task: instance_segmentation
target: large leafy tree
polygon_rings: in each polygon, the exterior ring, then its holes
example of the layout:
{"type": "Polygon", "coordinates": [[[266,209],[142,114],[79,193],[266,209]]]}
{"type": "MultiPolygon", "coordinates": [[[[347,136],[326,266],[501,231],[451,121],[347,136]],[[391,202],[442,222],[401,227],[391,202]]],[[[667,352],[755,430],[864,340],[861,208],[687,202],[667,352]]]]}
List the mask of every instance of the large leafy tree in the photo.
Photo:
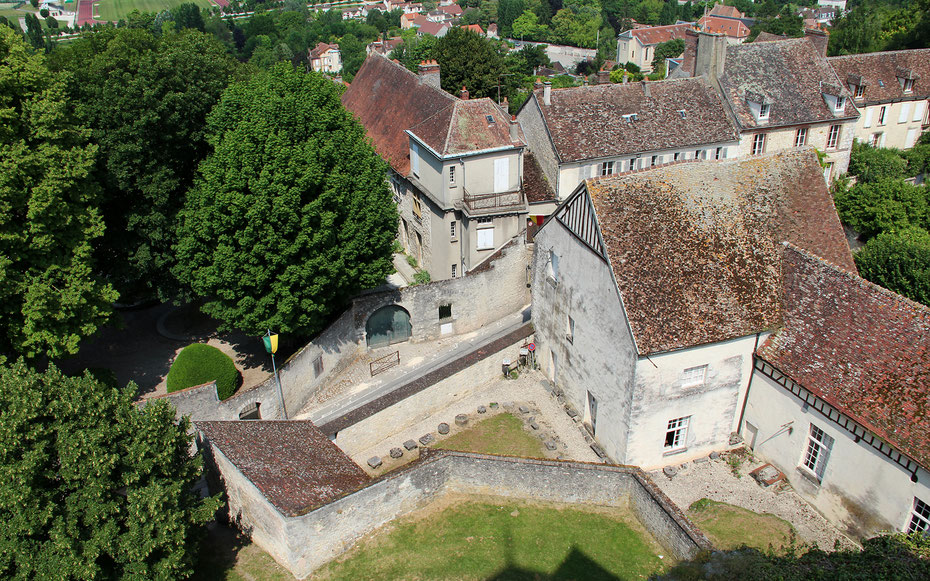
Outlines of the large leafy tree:
{"type": "Polygon", "coordinates": [[[103,234],[104,226],[96,207],[99,191],[89,178],[97,148],[88,144],[89,132],[73,122],[61,79],[50,72],[42,56],[34,55],[14,30],[0,26],[0,200],[0,353],[55,357],[76,352],[81,339],[94,333],[109,318],[111,303],[118,297],[111,287],[95,280],[91,261],[92,243],[103,234]]]}
{"type": "Polygon", "coordinates": [[[175,423],[175,411],[163,400],[139,408],[133,404],[134,384],[122,389],[100,383],[91,376],[65,377],[54,366],[44,373],[35,372],[20,361],[11,366],[0,366],[0,489],[0,574],[5,578],[62,579],[104,579],[108,578],[171,579],[186,577],[192,570],[192,558],[200,525],[211,519],[220,502],[216,499],[203,499],[191,489],[201,475],[200,460],[191,456],[187,421],[175,423]]]}
{"type": "Polygon", "coordinates": [[[887,148],[877,148],[855,141],[851,152],[848,173],[855,175],[860,183],[868,183],[875,182],[881,179],[893,179],[905,177],[905,170],[907,162],[899,150],[887,148]]]}
{"type": "Polygon", "coordinates": [[[913,226],[930,229],[930,189],[926,186],[916,186],[899,179],[883,178],[871,183],[859,183],[851,188],[838,187],[835,193],[835,202],[841,220],[860,234],[868,238],[876,235],[883,231],[903,228],[913,226]]]}
{"type": "Polygon", "coordinates": [[[340,104],[338,87],[321,75],[296,72],[288,65],[281,65],[228,88],[208,120],[214,152],[200,165],[199,176],[181,215],[176,274],[197,296],[204,297],[203,311],[223,322],[224,326],[260,335],[267,328],[307,335],[322,328],[331,314],[361,289],[375,287],[392,271],[391,252],[398,217],[385,179],[386,167],[368,142],[364,130],[340,104]]]}
{"type": "Polygon", "coordinates": [[[911,227],[896,231],[884,232],[869,241],[855,256],[855,261],[860,273],[864,278],[918,302],[930,306],[930,233],[920,228],[911,227]]]}
{"type": "Polygon", "coordinates": [[[76,105],[76,114],[93,130],[93,139],[101,148],[95,173],[104,190],[102,209],[107,229],[97,252],[101,267],[128,300],[156,295],[163,299],[172,298],[175,288],[168,270],[173,263],[174,220],[183,203],[185,191],[192,185],[196,167],[208,151],[205,135],[206,117],[237,70],[237,64],[214,37],[189,29],[156,36],[144,29],[110,28],[83,37],[56,56],[55,66],[70,73],[69,91],[76,105]]]}
{"type": "Polygon", "coordinates": [[[433,53],[441,68],[441,83],[444,90],[456,95],[464,85],[473,97],[496,97],[498,82],[505,82],[501,74],[504,70],[504,56],[506,52],[501,43],[481,37],[473,31],[462,28],[453,28],[443,37],[437,40],[433,53]]]}

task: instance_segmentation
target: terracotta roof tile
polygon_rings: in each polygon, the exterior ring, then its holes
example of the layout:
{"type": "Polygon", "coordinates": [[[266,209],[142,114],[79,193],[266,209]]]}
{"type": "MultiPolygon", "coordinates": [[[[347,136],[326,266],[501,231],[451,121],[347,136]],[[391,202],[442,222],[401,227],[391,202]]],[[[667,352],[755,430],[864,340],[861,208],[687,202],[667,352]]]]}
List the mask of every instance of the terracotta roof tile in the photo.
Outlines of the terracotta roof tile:
{"type": "Polygon", "coordinates": [[[774,328],[780,323],[781,243],[788,240],[855,271],[853,260],[814,151],[806,148],[757,157],[726,161],[677,164],[634,174],[589,180],[585,183],[595,206],[598,223],[640,354],[650,354],[730,339],[774,328]]]}
{"type": "Polygon", "coordinates": [[[784,259],[784,328],[770,338],[759,350],[760,356],[812,392],[845,413],[926,468],[930,468],[930,309],[864,280],[796,248],[787,247],[784,259]]]}
{"type": "Polygon", "coordinates": [[[315,48],[311,49],[309,55],[311,59],[318,59],[323,54],[329,50],[334,49],[339,50],[339,44],[329,44],[320,42],[315,48]]]}
{"type": "Polygon", "coordinates": [[[709,13],[710,16],[714,16],[732,18],[736,19],[745,17],[743,13],[742,13],[735,7],[722,4],[715,4],[709,13]]]}
{"type": "Polygon", "coordinates": [[[930,48],[832,57],[827,59],[835,70],[840,80],[848,84],[853,80],[858,84],[865,84],[863,99],[855,101],[870,104],[897,100],[926,99],[930,96],[930,48]],[[914,79],[912,92],[904,93],[902,86],[898,79],[899,75],[908,75],[914,79]]]}
{"type": "Polygon", "coordinates": [[[698,22],[706,32],[721,34],[734,38],[746,38],[750,33],[750,29],[740,20],[732,18],[725,18],[710,15],[703,17],[698,22]]]}
{"type": "Polygon", "coordinates": [[[336,499],[363,486],[370,480],[366,473],[309,421],[213,421],[195,422],[196,428],[242,472],[283,515],[295,516],[336,499]]]}
{"type": "Polygon", "coordinates": [[[635,29],[628,31],[632,36],[637,38],[643,45],[655,45],[675,39],[680,38],[684,38],[685,31],[693,28],[693,23],[686,23],[662,26],[655,26],[635,29]]]}
{"type": "Polygon", "coordinates": [[[704,144],[737,140],[736,128],[729,119],[719,95],[702,79],[688,79],[647,83],[649,97],[642,83],[612,84],[551,90],[551,105],[544,105],[542,89],[534,90],[534,96],[541,109],[555,148],[561,160],[567,162],[684,147],[692,148],[704,144]],[[623,120],[623,115],[636,113],[637,120],[629,124],[623,120]]]}
{"type": "Polygon", "coordinates": [[[518,128],[517,142],[510,138],[510,117],[489,98],[470,100],[454,100],[450,106],[439,111],[410,128],[411,132],[440,155],[456,155],[479,151],[517,146],[522,147],[525,142],[522,131],[518,128]]]}
{"type": "Polygon", "coordinates": [[[530,151],[526,151],[524,155],[523,172],[523,189],[528,202],[533,203],[539,203],[558,200],[556,194],[538,163],[538,161],[530,151]]]}

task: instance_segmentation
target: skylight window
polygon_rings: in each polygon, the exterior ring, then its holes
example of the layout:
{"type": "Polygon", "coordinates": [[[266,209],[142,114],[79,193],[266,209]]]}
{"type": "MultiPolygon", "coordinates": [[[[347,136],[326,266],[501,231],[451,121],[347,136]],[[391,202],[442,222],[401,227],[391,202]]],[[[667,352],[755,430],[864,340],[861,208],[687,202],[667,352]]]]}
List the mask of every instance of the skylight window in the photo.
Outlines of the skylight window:
{"type": "Polygon", "coordinates": [[[495,120],[493,116],[491,115],[486,115],[486,119],[489,124],[494,124],[495,122],[495,120]]]}
{"type": "Polygon", "coordinates": [[[678,112],[682,119],[685,119],[686,117],[686,110],[682,109],[680,110],[678,110],[678,112]]]}
{"type": "Polygon", "coordinates": [[[878,80],[878,85],[883,88],[885,87],[884,82],[882,80],[878,80]]]}

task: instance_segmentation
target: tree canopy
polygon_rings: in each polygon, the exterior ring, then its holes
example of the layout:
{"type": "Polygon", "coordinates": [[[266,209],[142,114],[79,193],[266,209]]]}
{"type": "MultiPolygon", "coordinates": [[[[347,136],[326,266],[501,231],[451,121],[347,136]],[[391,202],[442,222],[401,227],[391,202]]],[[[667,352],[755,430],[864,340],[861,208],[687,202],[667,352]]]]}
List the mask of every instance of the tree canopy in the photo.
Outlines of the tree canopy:
{"type": "Polygon", "coordinates": [[[90,178],[97,147],[88,143],[89,132],[72,119],[61,76],[50,73],[42,56],[34,55],[15,31],[0,25],[0,144],[0,321],[0,354],[56,357],[77,352],[79,340],[90,335],[108,320],[116,293],[110,286],[97,281],[92,263],[92,246],[104,231],[104,224],[96,208],[100,191],[90,178]]]}
{"type": "Polygon", "coordinates": [[[180,215],[176,275],[197,296],[206,297],[202,310],[221,321],[224,327],[261,335],[267,328],[305,335],[321,330],[330,316],[360,290],[380,284],[393,269],[391,257],[398,216],[385,179],[386,166],[370,146],[362,126],[340,105],[338,87],[320,74],[296,72],[289,65],[280,65],[229,87],[207,120],[213,152],[200,165],[197,180],[180,215]]]}
{"type": "Polygon", "coordinates": [[[464,85],[473,97],[491,97],[496,99],[498,83],[504,81],[500,77],[504,71],[504,58],[505,50],[499,43],[484,38],[470,30],[462,28],[453,28],[443,37],[436,41],[433,53],[440,66],[442,72],[441,79],[442,88],[448,92],[456,94],[464,85]]]}
{"type": "Polygon", "coordinates": [[[854,256],[857,267],[864,278],[925,305],[930,306],[930,233],[920,228],[908,227],[900,230],[883,232],[871,240],[854,256]]]}
{"type": "Polygon", "coordinates": [[[89,374],[79,377],[66,377],[53,366],[42,374],[20,362],[0,366],[0,461],[0,571],[4,578],[71,579],[131,578],[142,579],[176,579],[190,575],[200,525],[210,520],[220,503],[216,498],[202,499],[192,488],[201,475],[200,459],[190,456],[189,422],[175,423],[175,412],[166,401],[154,401],[139,409],[132,402],[136,389],[132,383],[124,389],[100,383],[89,374]]]}
{"type": "Polygon", "coordinates": [[[916,226],[926,229],[930,228],[930,195],[926,186],[916,186],[899,179],[882,178],[872,183],[860,183],[850,188],[838,188],[835,197],[836,208],[842,221],[866,238],[872,237],[886,230],[894,230],[910,226],[916,226]]]}

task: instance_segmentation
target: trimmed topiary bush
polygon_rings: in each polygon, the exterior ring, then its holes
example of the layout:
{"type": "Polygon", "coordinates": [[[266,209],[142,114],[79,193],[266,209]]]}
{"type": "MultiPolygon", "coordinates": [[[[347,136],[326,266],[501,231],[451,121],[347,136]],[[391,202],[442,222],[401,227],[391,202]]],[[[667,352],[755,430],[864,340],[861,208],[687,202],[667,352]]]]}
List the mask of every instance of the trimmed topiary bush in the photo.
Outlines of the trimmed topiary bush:
{"type": "Polygon", "coordinates": [[[187,346],[177,356],[169,371],[167,378],[167,389],[169,393],[210,382],[215,380],[217,384],[217,392],[220,399],[225,400],[233,394],[238,386],[239,374],[231,358],[218,349],[209,345],[200,343],[187,346]]]}

